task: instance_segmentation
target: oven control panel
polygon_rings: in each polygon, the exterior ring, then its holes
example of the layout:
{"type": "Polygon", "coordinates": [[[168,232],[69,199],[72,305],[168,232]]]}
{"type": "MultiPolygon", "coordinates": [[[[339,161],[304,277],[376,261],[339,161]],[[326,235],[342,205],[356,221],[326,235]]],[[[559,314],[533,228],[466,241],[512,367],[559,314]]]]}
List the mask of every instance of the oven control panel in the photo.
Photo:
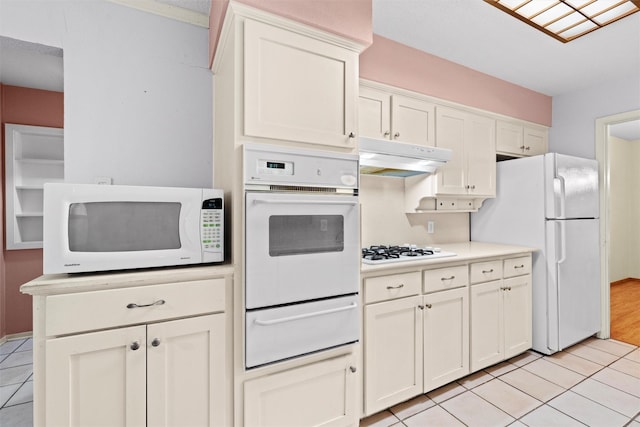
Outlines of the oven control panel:
{"type": "Polygon", "coordinates": [[[258,159],[257,162],[256,170],[259,175],[293,175],[294,169],[294,163],[291,161],[279,161],[258,159]]]}

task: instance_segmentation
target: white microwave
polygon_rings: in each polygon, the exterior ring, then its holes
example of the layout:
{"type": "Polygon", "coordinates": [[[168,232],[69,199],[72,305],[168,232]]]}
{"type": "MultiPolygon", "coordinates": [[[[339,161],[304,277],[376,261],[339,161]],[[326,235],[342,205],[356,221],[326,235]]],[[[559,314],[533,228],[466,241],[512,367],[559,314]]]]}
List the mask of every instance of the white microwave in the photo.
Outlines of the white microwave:
{"type": "Polygon", "coordinates": [[[55,183],[47,183],[44,187],[43,274],[91,272],[220,262],[224,261],[224,203],[222,190],[210,189],[55,183]]]}

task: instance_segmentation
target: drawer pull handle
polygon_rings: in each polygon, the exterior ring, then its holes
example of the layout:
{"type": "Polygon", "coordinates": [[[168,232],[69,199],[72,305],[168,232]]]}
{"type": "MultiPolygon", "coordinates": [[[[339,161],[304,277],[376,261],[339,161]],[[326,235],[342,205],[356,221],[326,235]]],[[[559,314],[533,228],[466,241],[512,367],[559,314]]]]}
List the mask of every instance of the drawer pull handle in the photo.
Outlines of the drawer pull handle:
{"type": "Polygon", "coordinates": [[[504,291],[511,291],[511,287],[502,287],[500,288],[504,291]]]}
{"type": "Polygon", "coordinates": [[[404,284],[400,284],[397,286],[388,286],[385,288],[389,290],[394,289],[399,289],[404,287],[404,284]]]}
{"type": "Polygon", "coordinates": [[[139,349],[140,347],[140,345],[138,341],[134,341],[130,346],[131,350],[135,351],[139,349]]]}
{"type": "Polygon", "coordinates": [[[158,347],[160,345],[160,341],[159,338],[154,338],[151,343],[152,346],[154,347],[158,347]]]}
{"type": "Polygon", "coordinates": [[[514,269],[519,269],[524,268],[524,266],[522,263],[521,265],[515,266],[514,265],[514,269]]]}
{"type": "Polygon", "coordinates": [[[159,300],[149,304],[144,304],[140,305],[135,303],[129,303],[126,307],[129,309],[140,308],[144,307],[148,307],[157,305],[161,305],[165,304],[165,300],[159,300]]]}
{"type": "Polygon", "coordinates": [[[441,280],[442,281],[452,280],[455,279],[455,275],[453,275],[449,277],[442,277],[441,280]]]}
{"type": "Polygon", "coordinates": [[[494,269],[489,269],[491,270],[482,270],[483,275],[484,274],[493,273],[494,271],[494,269]]]}
{"type": "Polygon", "coordinates": [[[355,373],[357,370],[358,369],[354,366],[350,366],[350,369],[349,367],[350,372],[355,373]]]}
{"type": "Polygon", "coordinates": [[[431,309],[432,308],[432,304],[425,304],[425,306],[427,309],[431,309]]]}
{"type": "Polygon", "coordinates": [[[347,306],[329,309],[315,312],[307,313],[281,318],[270,320],[265,320],[255,319],[254,321],[257,325],[266,326],[292,321],[334,313],[351,310],[357,308],[357,303],[354,302],[347,306]]]}

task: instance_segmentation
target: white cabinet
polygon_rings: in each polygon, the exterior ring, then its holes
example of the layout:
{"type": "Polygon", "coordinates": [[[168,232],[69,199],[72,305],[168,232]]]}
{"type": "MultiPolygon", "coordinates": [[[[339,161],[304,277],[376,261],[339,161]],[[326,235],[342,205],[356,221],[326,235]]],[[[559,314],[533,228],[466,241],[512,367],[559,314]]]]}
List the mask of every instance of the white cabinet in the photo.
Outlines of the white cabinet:
{"type": "Polygon", "coordinates": [[[499,155],[514,156],[531,156],[547,153],[548,137],[548,130],[543,127],[536,127],[512,121],[497,120],[496,125],[496,150],[499,155]]]}
{"type": "Polygon", "coordinates": [[[356,388],[356,372],[353,354],[349,354],[285,371],[264,376],[244,382],[244,426],[257,426],[300,427],[307,426],[340,426],[357,425],[358,415],[355,410],[356,388]]]}
{"type": "Polygon", "coordinates": [[[365,413],[372,414],[421,393],[423,389],[423,340],[421,303],[423,297],[415,296],[368,305],[364,308],[365,324],[364,383],[365,413]]]}
{"type": "Polygon", "coordinates": [[[432,293],[423,297],[424,317],[424,392],[432,390],[464,376],[469,373],[469,295],[467,286],[460,288],[432,293]]]}
{"type": "Polygon", "coordinates": [[[231,276],[211,278],[210,267],[156,272],[74,277],[45,276],[23,285],[22,292],[34,294],[34,425],[155,425],[160,426],[183,425],[223,426],[229,424],[230,414],[228,396],[230,392],[228,374],[230,367],[227,354],[226,294],[231,282],[231,276]]]}
{"type": "Polygon", "coordinates": [[[355,140],[357,128],[356,106],[358,89],[358,52],[341,47],[310,36],[246,18],[244,25],[244,134],[248,136],[351,148],[355,147],[355,140]]]}
{"type": "Polygon", "coordinates": [[[436,106],[436,127],[435,146],[452,150],[452,158],[435,173],[427,176],[419,175],[405,178],[405,212],[428,211],[476,211],[486,198],[495,197],[496,191],[496,182],[495,119],[448,107],[436,106]]]}
{"type": "Polygon", "coordinates": [[[224,412],[213,411],[221,396],[216,391],[224,379],[224,346],[220,347],[224,331],[224,315],[218,314],[97,332],[54,338],[47,341],[46,384],[46,425],[154,425],[159,426],[184,425],[224,425],[224,412]]]}
{"type": "Polygon", "coordinates": [[[358,122],[360,135],[374,138],[385,139],[428,146],[433,146],[435,142],[435,123],[434,119],[435,109],[435,104],[419,99],[361,86],[359,97],[358,122]]]}
{"type": "Polygon", "coordinates": [[[6,206],[6,249],[29,249],[42,247],[43,225],[43,185],[47,182],[60,182],[64,180],[64,162],[63,129],[55,128],[23,125],[5,124],[5,165],[6,177],[5,184],[6,206]]]}
{"type": "MultiPolygon", "coordinates": [[[[500,276],[504,275],[505,278],[472,284],[470,290],[471,320],[471,372],[476,371],[521,353],[531,348],[532,336],[532,312],[531,277],[530,273],[531,263],[531,257],[521,257],[504,260],[504,268],[500,266],[500,276]]],[[[477,268],[478,271],[485,271],[491,276],[496,270],[495,263],[481,263],[477,268]],[[489,273],[492,268],[494,272],[489,273]]]]}

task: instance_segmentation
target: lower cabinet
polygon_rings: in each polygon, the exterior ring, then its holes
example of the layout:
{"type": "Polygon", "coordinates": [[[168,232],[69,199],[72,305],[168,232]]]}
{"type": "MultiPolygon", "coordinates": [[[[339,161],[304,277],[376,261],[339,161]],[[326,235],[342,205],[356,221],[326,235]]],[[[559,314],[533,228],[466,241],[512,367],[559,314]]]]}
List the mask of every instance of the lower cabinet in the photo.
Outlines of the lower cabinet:
{"type": "Polygon", "coordinates": [[[358,414],[356,410],[356,373],[354,355],[350,354],[250,380],[244,382],[244,426],[257,426],[300,427],[307,426],[349,426],[358,424],[358,414]]]}
{"type": "Polygon", "coordinates": [[[191,318],[76,335],[47,340],[46,383],[56,387],[46,387],[46,419],[48,425],[120,425],[124,426],[149,425],[159,426],[182,425],[224,425],[224,408],[216,406],[216,402],[224,402],[218,391],[224,380],[224,314],[216,314],[191,318]]]}

